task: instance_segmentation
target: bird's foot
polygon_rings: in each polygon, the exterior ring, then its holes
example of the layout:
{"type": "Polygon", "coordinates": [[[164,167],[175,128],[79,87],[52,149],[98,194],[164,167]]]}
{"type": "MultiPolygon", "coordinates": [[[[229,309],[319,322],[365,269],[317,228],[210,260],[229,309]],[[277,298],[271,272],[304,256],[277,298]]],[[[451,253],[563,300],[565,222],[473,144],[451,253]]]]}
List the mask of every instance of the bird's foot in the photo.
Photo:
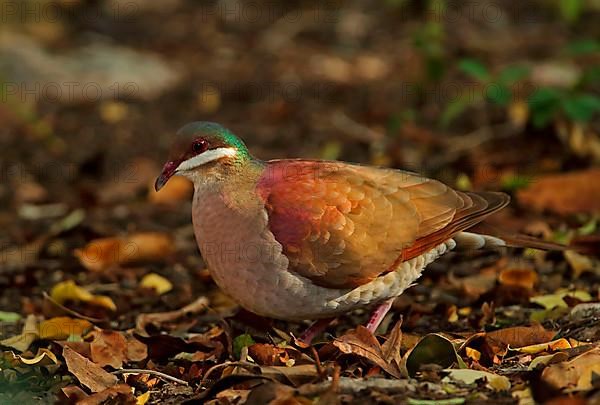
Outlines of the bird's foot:
{"type": "Polygon", "coordinates": [[[392,306],[395,296],[383,302],[376,307],[372,313],[370,318],[366,325],[366,327],[371,333],[375,334],[375,332],[392,306]]]}
{"type": "Polygon", "coordinates": [[[325,318],[316,321],[307,328],[301,335],[298,340],[299,340],[308,345],[310,345],[312,341],[316,336],[320,335],[335,318],[325,318]]]}

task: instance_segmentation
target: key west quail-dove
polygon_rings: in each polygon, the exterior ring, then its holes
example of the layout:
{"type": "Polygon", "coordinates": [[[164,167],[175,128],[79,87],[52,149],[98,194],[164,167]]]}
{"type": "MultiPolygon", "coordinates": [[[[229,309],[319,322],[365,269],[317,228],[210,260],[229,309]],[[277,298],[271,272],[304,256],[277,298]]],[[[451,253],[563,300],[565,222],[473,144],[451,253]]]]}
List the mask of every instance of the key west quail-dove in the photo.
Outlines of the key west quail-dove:
{"type": "MultiPolygon", "coordinates": [[[[373,333],[389,309],[392,301],[415,281],[427,265],[459,244],[471,248],[506,245],[503,239],[464,231],[509,204],[509,196],[496,192],[464,192],[455,190],[440,182],[411,172],[333,161],[294,159],[263,161],[254,158],[240,139],[222,126],[208,122],[194,122],[185,126],[178,132],[168,160],[154,186],[158,191],[175,174],[187,177],[194,185],[192,216],[195,235],[201,252],[217,285],[247,310],[263,316],[284,320],[322,319],[320,329],[332,317],[360,307],[379,304],[367,326],[373,333]]],[[[302,339],[310,341],[318,329],[313,328],[302,339]]]]}

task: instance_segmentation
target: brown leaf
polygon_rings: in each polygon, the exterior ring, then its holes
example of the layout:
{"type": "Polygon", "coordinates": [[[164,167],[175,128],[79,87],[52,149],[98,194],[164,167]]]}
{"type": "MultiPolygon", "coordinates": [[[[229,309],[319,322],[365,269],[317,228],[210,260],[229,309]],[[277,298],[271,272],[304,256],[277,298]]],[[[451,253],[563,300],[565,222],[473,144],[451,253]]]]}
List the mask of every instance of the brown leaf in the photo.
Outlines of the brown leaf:
{"type": "Polygon", "coordinates": [[[584,390],[591,389],[593,374],[600,374],[600,348],[595,348],[580,355],[569,361],[550,365],[543,370],[541,377],[546,383],[555,388],[561,390],[573,388],[578,388],[584,390]]]}
{"type": "Polygon", "coordinates": [[[358,326],[355,330],[348,333],[336,339],[333,343],[342,353],[353,354],[366,359],[377,365],[394,377],[401,378],[401,373],[398,367],[395,363],[388,363],[384,358],[382,347],[372,333],[362,326],[358,326]]]}
{"type": "Polygon", "coordinates": [[[89,396],[77,402],[77,405],[98,405],[107,403],[108,400],[113,400],[115,401],[110,403],[116,403],[124,405],[132,405],[136,404],[136,400],[132,393],[132,390],[130,386],[126,384],[119,384],[89,396]]]}
{"type": "Polygon", "coordinates": [[[401,363],[402,358],[401,354],[401,350],[403,335],[401,330],[402,320],[401,318],[395,325],[386,341],[382,346],[383,358],[388,364],[394,362],[399,367],[401,363]]]}
{"type": "Polygon", "coordinates": [[[94,338],[90,345],[90,350],[91,360],[102,367],[109,365],[114,368],[121,368],[124,363],[131,361],[141,361],[147,357],[147,346],[130,335],[125,335],[121,332],[104,330],[97,330],[92,333],[94,338]]]}
{"type": "Polygon", "coordinates": [[[533,326],[519,326],[502,329],[490,332],[487,333],[487,337],[509,346],[513,348],[517,348],[536,344],[549,342],[556,335],[556,331],[546,330],[542,325],[535,325],[533,326]]]}
{"type": "Polygon", "coordinates": [[[83,266],[92,271],[102,271],[114,264],[127,264],[150,261],[160,261],[169,255],[173,253],[174,249],[172,238],[167,234],[155,232],[142,232],[119,238],[105,238],[93,240],[83,248],[75,250],[74,254],[83,266]]]}
{"type": "Polygon", "coordinates": [[[87,387],[93,392],[99,392],[117,384],[117,377],[105,371],[99,366],[73,350],[68,346],[63,346],[63,356],[65,359],[69,372],[73,374],[79,381],[83,385],[87,387]]]}
{"type": "Polygon", "coordinates": [[[500,284],[506,286],[515,287],[519,287],[523,288],[527,290],[533,290],[534,286],[538,281],[538,277],[536,272],[532,269],[527,268],[523,269],[517,268],[508,268],[510,269],[505,269],[500,273],[499,280],[500,284]]]}
{"type": "Polygon", "coordinates": [[[578,171],[562,174],[549,175],[538,178],[527,188],[517,192],[517,199],[522,206],[529,207],[539,211],[551,211],[558,214],[565,215],[584,212],[587,213],[600,212],[600,183],[597,178],[600,178],[600,168],[587,169],[589,170],[578,171]]]}
{"type": "Polygon", "coordinates": [[[126,361],[126,341],[121,332],[102,330],[93,332],[94,340],[90,343],[91,357],[92,361],[102,367],[109,365],[114,368],[117,369],[122,367],[124,361],[126,361]]]}
{"type": "Polygon", "coordinates": [[[138,362],[143,360],[147,358],[148,354],[148,349],[146,345],[137,339],[133,336],[129,334],[125,334],[126,346],[125,358],[131,362],[138,362]]]}

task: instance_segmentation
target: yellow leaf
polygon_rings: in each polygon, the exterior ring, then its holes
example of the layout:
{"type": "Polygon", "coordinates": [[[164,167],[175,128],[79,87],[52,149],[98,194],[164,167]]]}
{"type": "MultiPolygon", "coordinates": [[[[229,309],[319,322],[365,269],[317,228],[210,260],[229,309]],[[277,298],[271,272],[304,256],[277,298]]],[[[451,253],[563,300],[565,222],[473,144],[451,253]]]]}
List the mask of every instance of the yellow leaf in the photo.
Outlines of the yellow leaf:
{"type": "Polygon", "coordinates": [[[495,390],[509,390],[511,385],[509,379],[506,377],[491,373],[478,370],[464,369],[445,369],[450,374],[443,380],[450,379],[462,382],[469,385],[474,383],[478,380],[485,378],[489,386],[495,390]]]}
{"type": "Polygon", "coordinates": [[[148,400],[149,400],[150,396],[150,391],[147,391],[147,392],[136,397],[136,405],[145,405],[148,400]]]}
{"type": "Polygon", "coordinates": [[[21,356],[15,354],[15,358],[21,362],[26,365],[42,365],[55,364],[59,364],[59,362],[55,355],[51,351],[47,349],[41,348],[36,355],[32,358],[24,358],[21,356]]]}
{"type": "Polygon", "coordinates": [[[543,295],[530,298],[530,302],[532,302],[540,305],[547,309],[552,309],[558,307],[566,308],[568,307],[567,303],[562,299],[565,297],[572,297],[584,302],[592,301],[592,298],[588,292],[581,290],[572,291],[564,290],[558,290],[555,294],[543,295]]]}
{"type": "Polygon", "coordinates": [[[60,283],[53,287],[50,294],[51,298],[60,304],[62,304],[69,300],[79,302],[85,302],[94,305],[106,308],[112,311],[116,311],[116,306],[110,297],[99,295],[94,295],[84,288],[76,285],[71,279],[60,283]]]}
{"type": "Polygon", "coordinates": [[[514,349],[512,350],[524,353],[531,354],[535,354],[546,351],[553,351],[565,349],[570,349],[571,347],[570,343],[564,338],[545,343],[532,345],[514,349]]]}
{"type": "Polygon", "coordinates": [[[173,286],[171,282],[167,279],[155,273],[150,273],[143,277],[139,285],[144,288],[154,288],[157,294],[161,295],[168,292],[172,290],[173,286]]]}
{"type": "Polygon", "coordinates": [[[466,347],[465,352],[467,356],[468,357],[474,360],[479,361],[481,357],[481,352],[478,351],[469,347],[466,347]]]}
{"type": "Polygon", "coordinates": [[[55,317],[41,322],[39,326],[39,339],[58,340],[66,340],[72,335],[81,336],[93,326],[89,321],[81,319],[77,319],[66,317],[55,317]]]}
{"type": "Polygon", "coordinates": [[[93,305],[103,307],[109,309],[109,310],[114,312],[117,308],[115,303],[114,302],[110,297],[101,295],[97,295],[87,302],[93,305]]]}

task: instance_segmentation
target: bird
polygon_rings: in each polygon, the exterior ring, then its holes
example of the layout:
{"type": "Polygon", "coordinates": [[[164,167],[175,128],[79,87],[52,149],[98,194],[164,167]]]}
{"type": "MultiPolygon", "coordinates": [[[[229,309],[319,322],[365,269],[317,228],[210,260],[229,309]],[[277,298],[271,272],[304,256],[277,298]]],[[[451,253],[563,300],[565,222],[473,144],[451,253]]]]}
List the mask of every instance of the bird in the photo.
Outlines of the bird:
{"type": "Polygon", "coordinates": [[[456,247],[471,249],[507,246],[507,239],[467,231],[472,227],[509,204],[510,196],[501,192],[468,192],[456,190],[439,181],[408,171],[335,161],[308,159],[283,159],[263,161],[253,157],[242,140],[232,132],[219,124],[211,122],[191,122],[177,132],[167,160],[155,182],[157,192],[175,175],[184,176],[193,182],[192,221],[196,240],[202,256],[216,285],[245,309],[261,316],[288,321],[317,321],[298,339],[308,344],[337,316],[359,308],[375,306],[366,327],[373,334],[391,307],[392,302],[417,280],[428,265],[456,247]]]}

